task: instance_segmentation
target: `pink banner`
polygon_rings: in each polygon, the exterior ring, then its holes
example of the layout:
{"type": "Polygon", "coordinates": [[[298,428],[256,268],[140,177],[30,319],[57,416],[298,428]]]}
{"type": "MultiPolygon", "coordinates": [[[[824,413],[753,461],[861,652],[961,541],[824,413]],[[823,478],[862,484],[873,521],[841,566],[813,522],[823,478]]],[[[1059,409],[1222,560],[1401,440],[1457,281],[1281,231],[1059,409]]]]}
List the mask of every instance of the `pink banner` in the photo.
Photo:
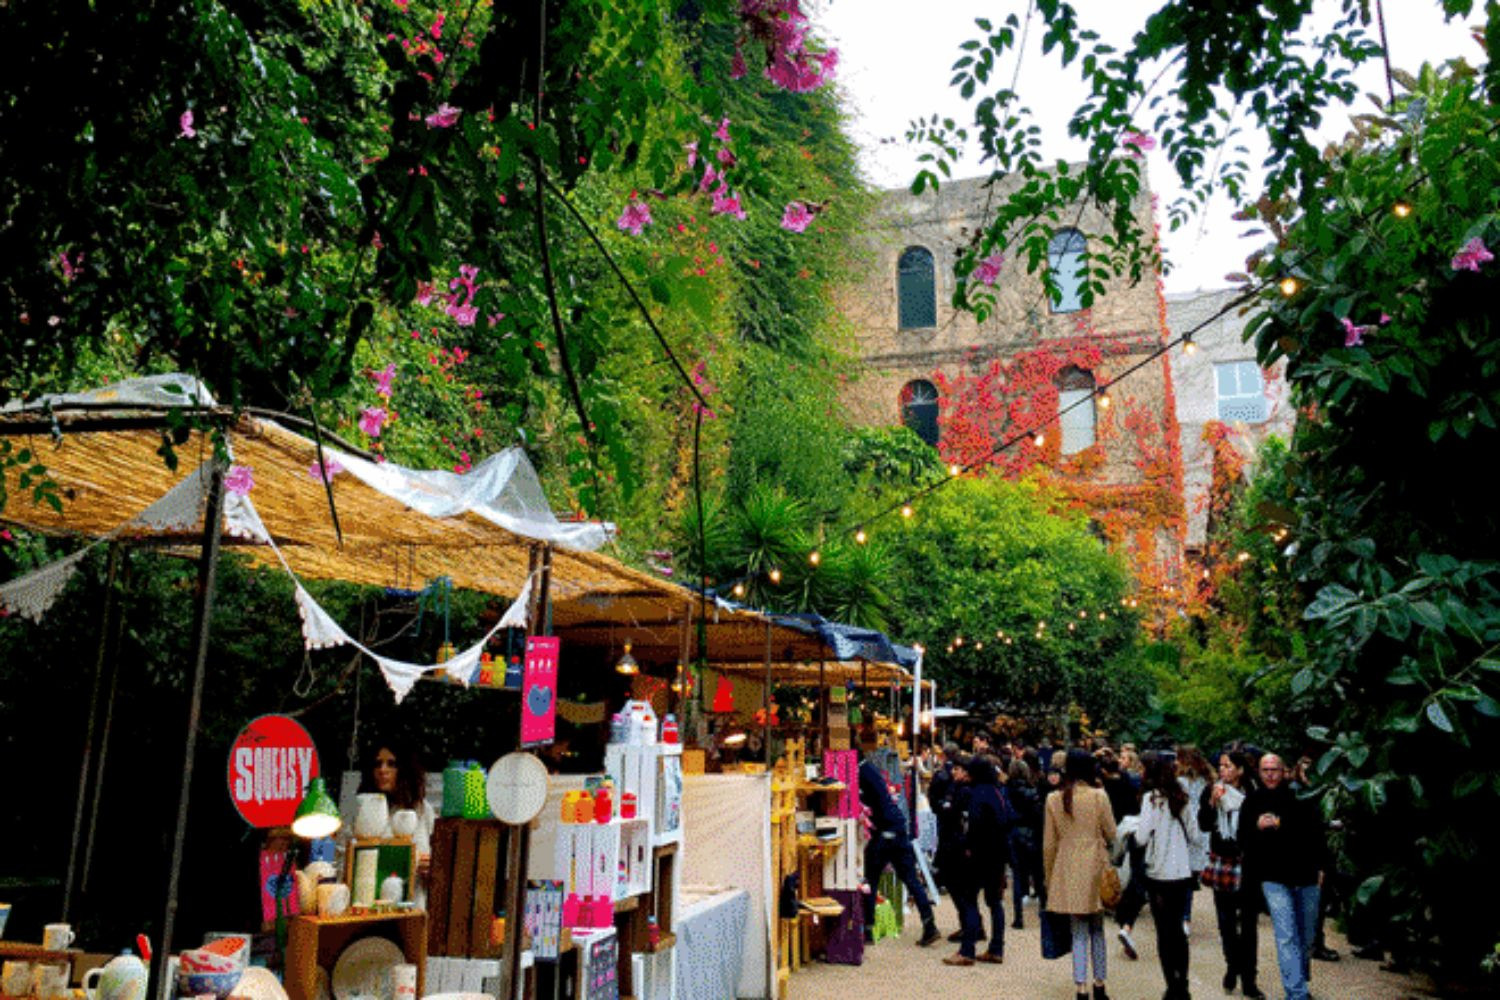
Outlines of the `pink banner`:
{"type": "Polygon", "coordinates": [[[527,746],[553,742],[555,735],[556,693],[560,642],[557,637],[527,637],[522,683],[520,744],[527,746]]]}

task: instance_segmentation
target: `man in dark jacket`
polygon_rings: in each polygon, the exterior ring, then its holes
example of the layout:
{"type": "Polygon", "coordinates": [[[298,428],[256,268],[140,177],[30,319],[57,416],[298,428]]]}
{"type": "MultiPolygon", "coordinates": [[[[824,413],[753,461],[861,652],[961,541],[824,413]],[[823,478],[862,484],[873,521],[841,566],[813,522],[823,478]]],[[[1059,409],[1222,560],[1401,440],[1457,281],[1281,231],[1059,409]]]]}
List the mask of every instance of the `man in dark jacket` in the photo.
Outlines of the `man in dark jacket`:
{"type": "Polygon", "coordinates": [[[972,965],[976,960],[997,964],[1003,961],[1005,922],[1003,902],[1006,869],[1010,856],[1008,840],[1015,816],[998,783],[999,777],[992,756],[973,757],[969,764],[969,783],[962,843],[964,887],[952,890],[964,924],[959,953],[944,960],[949,965],[972,965]],[[977,900],[981,892],[990,913],[989,947],[985,953],[976,955],[976,944],[983,929],[977,900]]]}
{"type": "MultiPolygon", "coordinates": [[[[966,888],[968,880],[963,861],[963,838],[966,812],[969,757],[961,753],[956,744],[949,744],[944,753],[951,750],[945,770],[935,777],[929,787],[929,804],[936,819],[937,845],[935,858],[938,881],[958,905],[958,894],[966,888]]],[[[961,929],[949,935],[949,941],[959,941],[962,935],[961,929]]]]}
{"type": "Polygon", "coordinates": [[[1240,810],[1239,839],[1242,847],[1244,877],[1259,882],[1272,921],[1282,982],[1287,1000],[1307,1000],[1311,958],[1319,909],[1319,898],[1327,848],[1323,822],[1313,801],[1300,798],[1290,785],[1284,763],[1278,755],[1269,752],[1260,758],[1258,769],[1262,786],[1249,794],[1240,810]]]}
{"type": "Polygon", "coordinates": [[[896,873],[909,892],[922,920],[922,934],[917,943],[926,948],[942,937],[936,926],[933,909],[918,875],[915,853],[907,829],[905,816],[893,795],[884,774],[867,758],[859,767],[859,791],[862,804],[870,810],[874,831],[865,853],[865,878],[871,890],[864,898],[866,929],[874,927],[875,890],[880,877],[887,865],[894,867],[896,873]]]}

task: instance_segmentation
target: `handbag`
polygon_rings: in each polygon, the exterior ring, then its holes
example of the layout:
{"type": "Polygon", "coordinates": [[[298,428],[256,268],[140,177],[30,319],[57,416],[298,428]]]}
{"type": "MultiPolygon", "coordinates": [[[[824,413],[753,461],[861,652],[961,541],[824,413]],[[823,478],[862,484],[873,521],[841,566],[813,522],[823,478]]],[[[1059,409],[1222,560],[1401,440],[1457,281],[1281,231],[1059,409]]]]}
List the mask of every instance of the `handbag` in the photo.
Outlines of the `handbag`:
{"type": "Polygon", "coordinates": [[[1202,882],[1207,887],[1218,892],[1237,892],[1242,886],[1242,868],[1240,859],[1236,857],[1230,858],[1211,852],[1208,862],[1201,875],[1202,882]]]}
{"type": "Polygon", "coordinates": [[[1098,887],[1101,904],[1104,910],[1112,912],[1118,904],[1123,895],[1123,888],[1121,880],[1117,871],[1113,865],[1106,863],[1101,870],[1098,887]]]}
{"type": "Polygon", "coordinates": [[[1041,913],[1040,928],[1040,946],[1043,959],[1050,960],[1070,955],[1072,950],[1071,915],[1054,913],[1045,910],[1041,913]]]}

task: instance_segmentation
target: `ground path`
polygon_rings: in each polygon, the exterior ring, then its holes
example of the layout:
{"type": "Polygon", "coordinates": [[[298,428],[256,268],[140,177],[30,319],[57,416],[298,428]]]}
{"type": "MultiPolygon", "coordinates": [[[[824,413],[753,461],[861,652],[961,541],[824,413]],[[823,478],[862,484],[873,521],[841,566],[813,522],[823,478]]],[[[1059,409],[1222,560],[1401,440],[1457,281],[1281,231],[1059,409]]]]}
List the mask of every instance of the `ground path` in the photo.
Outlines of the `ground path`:
{"type": "MultiPolygon", "coordinates": [[[[957,951],[956,946],[943,941],[929,949],[915,947],[917,920],[909,913],[902,940],[887,939],[867,948],[863,966],[824,965],[818,961],[791,976],[789,1000],[1048,1000],[1074,1000],[1070,959],[1041,960],[1034,903],[1025,908],[1025,930],[1006,929],[1005,964],[949,968],[940,959],[957,951]]],[[[1352,958],[1347,944],[1330,929],[1330,944],[1344,955],[1337,963],[1313,962],[1313,994],[1316,1000],[1402,1000],[1434,996],[1419,980],[1380,971],[1379,963],[1352,958]]],[[[1111,1000],[1157,1000],[1164,990],[1149,913],[1143,913],[1134,934],[1141,957],[1136,962],[1125,959],[1109,922],[1108,989],[1111,1000]]],[[[1191,940],[1190,977],[1193,1000],[1213,1000],[1224,996],[1220,985],[1224,969],[1211,899],[1201,892],[1195,899],[1191,940]]],[[[1260,988],[1271,998],[1282,997],[1268,918],[1262,914],[1260,936],[1260,988]]],[[[955,911],[945,896],[938,911],[939,925],[945,934],[958,926],[955,911]]]]}

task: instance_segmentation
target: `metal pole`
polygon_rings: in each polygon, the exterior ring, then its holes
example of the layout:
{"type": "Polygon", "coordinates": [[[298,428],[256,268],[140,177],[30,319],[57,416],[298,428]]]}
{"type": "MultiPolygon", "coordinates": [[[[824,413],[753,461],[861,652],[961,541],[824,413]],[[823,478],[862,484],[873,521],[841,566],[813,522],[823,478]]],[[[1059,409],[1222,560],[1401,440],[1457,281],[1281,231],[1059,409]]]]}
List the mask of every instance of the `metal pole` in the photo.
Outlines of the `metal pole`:
{"type": "Polygon", "coordinates": [[[763,742],[765,763],[768,771],[771,765],[770,730],[770,713],[772,678],[772,627],[769,618],[766,622],[765,686],[763,694],[763,742]]]}
{"type": "MultiPolygon", "coordinates": [[[[112,730],[112,722],[120,670],[117,655],[107,659],[110,676],[108,692],[105,699],[103,724],[99,739],[99,752],[93,783],[95,791],[90,804],[87,836],[84,843],[80,884],[80,892],[86,896],[90,885],[92,859],[112,730]]],[[[111,648],[118,652],[123,624],[123,614],[117,613],[111,629],[111,648]]],[[[131,582],[131,567],[128,551],[122,551],[123,589],[129,593],[131,582]]]]}
{"type": "Polygon", "coordinates": [[[915,678],[913,696],[913,719],[912,750],[914,758],[919,751],[921,728],[921,704],[923,653],[918,651],[914,672],[915,678]]]}
{"type": "Polygon", "coordinates": [[[112,542],[108,548],[108,561],[95,672],[89,705],[85,740],[80,768],[78,787],[65,882],[62,910],[62,921],[68,920],[77,870],[78,854],[84,817],[89,775],[99,711],[99,699],[108,658],[107,652],[110,633],[109,623],[113,611],[115,584],[119,562],[119,545],[112,542]]]}
{"type": "Polygon", "coordinates": [[[223,501],[224,465],[213,458],[205,510],[193,624],[194,658],[181,783],[176,818],[161,942],[153,956],[154,982],[159,985],[164,981],[167,960],[172,948],[189,805],[213,608],[217,562],[220,548],[223,501]]]}

